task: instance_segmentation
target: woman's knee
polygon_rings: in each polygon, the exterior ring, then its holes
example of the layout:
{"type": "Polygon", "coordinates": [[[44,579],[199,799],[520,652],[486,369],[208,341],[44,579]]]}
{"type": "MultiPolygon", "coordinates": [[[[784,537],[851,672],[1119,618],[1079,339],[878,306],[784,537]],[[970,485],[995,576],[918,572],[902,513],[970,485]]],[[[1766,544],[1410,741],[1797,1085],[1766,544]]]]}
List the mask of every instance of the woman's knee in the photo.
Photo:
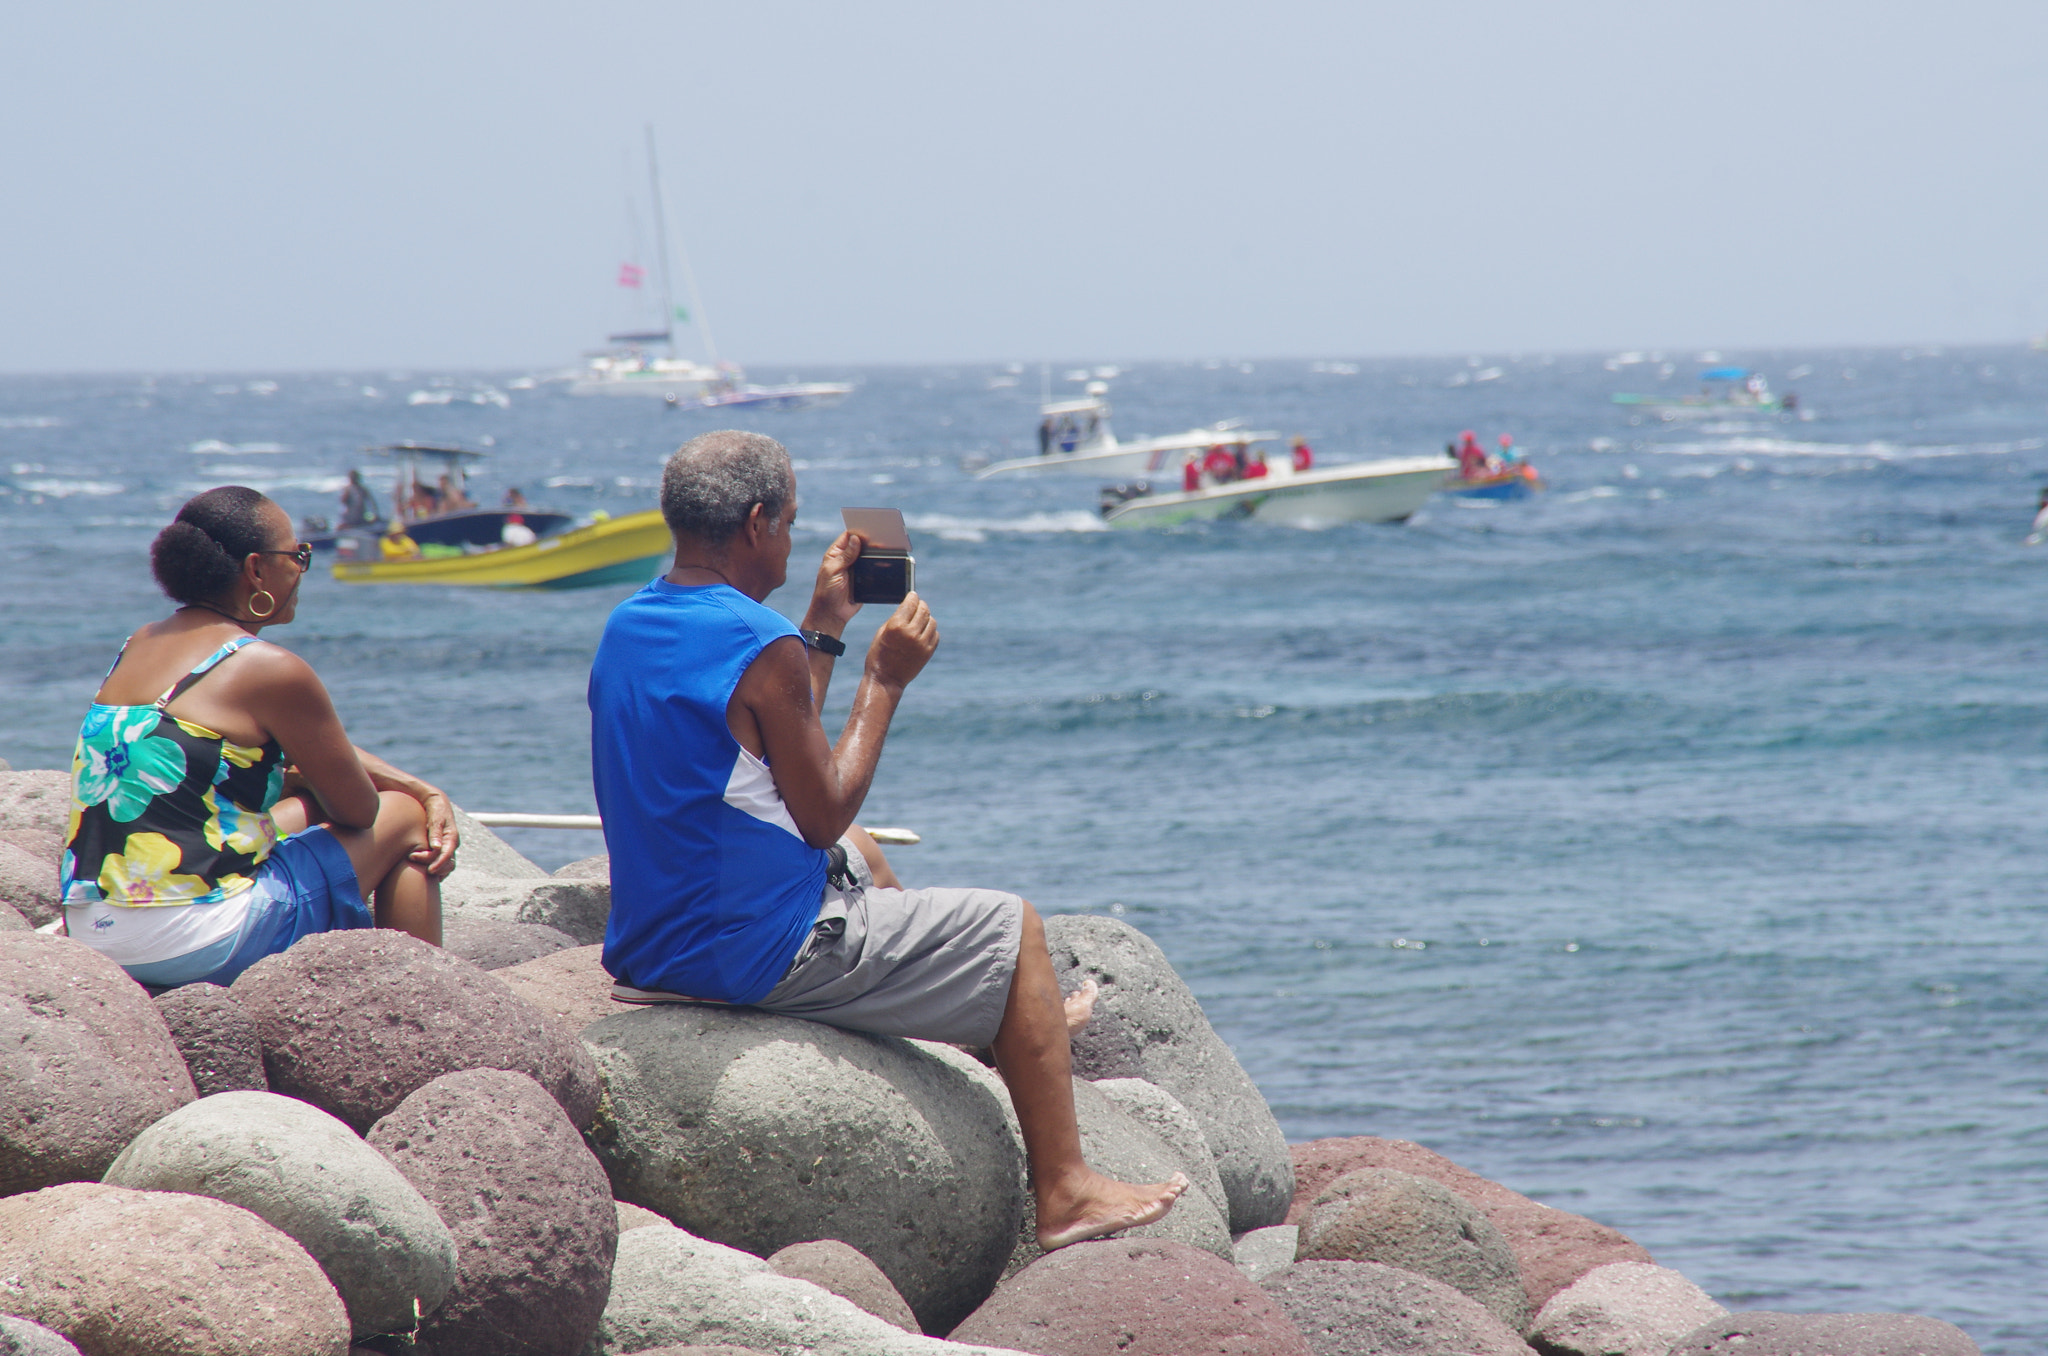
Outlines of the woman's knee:
{"type": "Polygon", "coordinates": [[[379,793],[380,804],[375,828],[379,836],[399,836],[423,839],[427,825],[425,809],[420,802],[405,792],[388,790],[379,793]]]}

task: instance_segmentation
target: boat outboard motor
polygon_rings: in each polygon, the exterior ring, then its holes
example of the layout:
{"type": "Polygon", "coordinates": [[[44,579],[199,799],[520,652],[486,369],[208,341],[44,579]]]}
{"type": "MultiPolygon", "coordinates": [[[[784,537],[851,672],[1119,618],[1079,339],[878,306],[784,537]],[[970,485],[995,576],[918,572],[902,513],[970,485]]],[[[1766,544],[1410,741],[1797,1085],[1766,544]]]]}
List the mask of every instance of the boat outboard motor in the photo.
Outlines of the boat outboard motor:
{"type": "Polygon", "coordinates": [[[1152,494],[1152,486],[1147,480],[1102,487],[1100,494],[1099,511],[1105,516],[1118,506],[1132,499],[1152,494]]]}

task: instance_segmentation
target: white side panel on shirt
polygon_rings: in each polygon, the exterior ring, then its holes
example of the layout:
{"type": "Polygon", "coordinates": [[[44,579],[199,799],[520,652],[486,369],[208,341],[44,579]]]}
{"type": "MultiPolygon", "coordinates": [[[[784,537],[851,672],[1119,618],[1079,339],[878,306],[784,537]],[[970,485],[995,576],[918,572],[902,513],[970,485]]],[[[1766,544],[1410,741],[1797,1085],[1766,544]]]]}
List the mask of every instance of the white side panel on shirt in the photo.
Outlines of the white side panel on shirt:
{"type": "Polygon", "coordinates": [[[757,819],[780,827],[799,839],[803,837],[774,783],[771,772],[766,764],[742,747],[739,751],[723,797],[726,803],[757,819]]]}

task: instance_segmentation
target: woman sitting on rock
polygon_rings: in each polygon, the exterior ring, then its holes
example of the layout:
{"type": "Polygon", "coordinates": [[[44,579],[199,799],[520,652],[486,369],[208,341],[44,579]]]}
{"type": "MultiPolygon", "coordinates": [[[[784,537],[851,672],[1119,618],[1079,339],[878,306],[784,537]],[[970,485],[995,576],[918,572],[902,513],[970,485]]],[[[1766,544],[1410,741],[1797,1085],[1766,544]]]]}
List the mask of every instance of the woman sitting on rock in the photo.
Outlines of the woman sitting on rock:
{"type": "Polygon", "coordinates": [[[261,628],[291,622],[312,548],[296,541],[289,515],[254,489],[228,485],[186,502],[152,547],[152,570],[159,585],[180,607],[131,635],[86,715],[73,758],[73,805],[61,877],[68,935],[104,953],[145,984],[164,987],[206,980],[226,985],[250,965],[312,933],[373,925],[393,927],[438,945],[441,933],[439,880],[452,866],[458,840],[450,804],[439,790],[352,746],[321,681],[304,659],[258,639],[261,628]]]}

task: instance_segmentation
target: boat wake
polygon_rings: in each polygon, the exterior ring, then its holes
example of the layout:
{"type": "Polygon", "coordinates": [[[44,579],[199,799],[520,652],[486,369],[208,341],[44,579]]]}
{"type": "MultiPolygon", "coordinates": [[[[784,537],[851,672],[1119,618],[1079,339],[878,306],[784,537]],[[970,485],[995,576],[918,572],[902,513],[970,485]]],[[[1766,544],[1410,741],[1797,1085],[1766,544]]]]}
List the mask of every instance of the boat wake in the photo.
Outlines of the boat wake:
{"type": "Polygon", "coordinates": [[[1995,456],[2040,450],[2048,445],[2048,439],[2036,438],[1978,444],[1910,445],[1881,441],[1851,444],[1801,441],[1766,437],[1735,437],[1708,442],[1652,443],[1641,449],[1646,453],[1686,456],[1744,455],[1795,457],[1873,459],[1883,461],[1905,461],[1969,456],[1995,456]]]}

